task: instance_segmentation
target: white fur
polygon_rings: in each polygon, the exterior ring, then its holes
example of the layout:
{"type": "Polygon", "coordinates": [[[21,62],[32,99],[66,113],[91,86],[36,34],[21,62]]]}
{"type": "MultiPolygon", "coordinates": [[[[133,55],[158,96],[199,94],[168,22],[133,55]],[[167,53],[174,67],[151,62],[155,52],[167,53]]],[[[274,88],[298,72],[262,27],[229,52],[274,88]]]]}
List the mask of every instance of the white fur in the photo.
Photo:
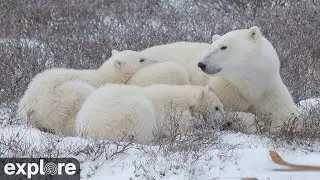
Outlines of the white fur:
{"type": "MultiPolygon", "coordinates": [[[[185,67],[189,75],[190,84],[197,85],[205,85],[209,84],[210,87],[216,94],[222,102],[226,111],[245,111],[249,108],[249,104],[238,92],[237,88],[233,86],[231,82],[221,76],[217,76],[211,77],[204,73],[197,65],[200,59],[204,56],[210,51],[211,45],[207,43],[185,42],[178,42],[174,43],[151,47],[141,51],[145,56],[150,58],[154,58],[160,61],[173,61],[180,64],[185,67]]],[[[212,37],[212,42],[213,42],[220,38],[219,34],[212,37]]]]}
{"type": "Polygon", "coordinates": [[[113,85],[109,84],[95,91],[87,97],[77,116],[75,127],[77,132],[95,139],[118,140],[132,134],[138,141],[144,142],[152,139],[154,131],[163,126],[168,124],[170,120],[177,120],[182,129],[189,126],[193,113],[200,113],[208,119],[210,124],[218,123],[216,121],[221,121],[225,114],[223,108],[223,106],[219,99],[207,87],[203,87],[186,85],[179,86],[165,85],[154,85],[145,87],[118,85],[113,85]],[[220,110],[211,111],[214,107],[218,107],[220,110]]]}
{"type": "Polygon", "coordinates": [[[162,84],[179,85],[190,84],[189,77],[187,71],[180,64],[173,62],[169,61],[158,63],[157,63],[142,69],[139,71],[134,75],[132,77],[127,83],[127,84],[131,84],[143,86],[154,84],[162,84]]]}
{"type": "Polygon", "coordinates": [[[280,70],[280,64],[278,56],[273,46],[267,39],[263,37],[258,27],[255,26],[249,29],[244,29],[232,31],[218,38],[212,45],[209,51],[200,62],[204,63],[206,67],[203,71],[212,76],[220,76],[225,78],[232,83],[234,90],[238,92],[238,96],[248,107],[248,111],[257,115],[260,114],[270,114],[272,121],[272,129],[275,129],[281,126],[292,114],[297,115],[297,109],[287,88],[282,81],[279,70],[280,70]],[[228,47],[225,49],[220,49],[224,46],[228,47]]]}
{"type": "Polygon", "coordinates": [[[197,64],[202,55],[208,52],[211,44],[204,43],[182,42],[173,43],[151,47],[141,51],[145,56],[149,58],[154,59],[165,61],[173,61],[178,63],[182,65],[187,71],[189,75],[190,83],[194,85],[206,85],[208,82],[208,76],[200,70],[197,66],[197,64]]]}
{"type": "Polygon", "coordinates": [[[237,87],[232,83],[232,81],[226,79],[226,78],[216,75],[218,76],[213,76],[209,78],[209,86],[212,91],[214,91],[224,105],[225,110],[229,112],[236,112],[247,111],[250,105],[250,103],[243,96],[239,91],[237,87]]]}
{"type": "Polygon", "coordinates": [[[254,114],[245,112],[231,112],[229,113],[228,114],[228,120],[232,120],[231,123],[230,127],[237,128],[237,126],[241,125],[243,128],[243,132],[251,134],[259,132],[256,126],[256,117],[254,114]]]}
{"type": "Polygon", "coordinates": [[[73,126],[75,117],[86,96],[96,88],[106,83],[125,83],[135,73],[142,68],[154,63],[156,62],[141,56],[141,53],[127,50],[121,52],[113,51],[112,56],[99,69],[93,70],[56,69],[47,70],[39,74],[33,78],[19,103],[19,111],[21,116],[26,123],[30,122],[32,124],[37,127],[47,129],[59,134],[69,135],[73,134],[71,126],[73,126]],[[142,58],[146,59],[142,62],[139,62],[142,58]]]}

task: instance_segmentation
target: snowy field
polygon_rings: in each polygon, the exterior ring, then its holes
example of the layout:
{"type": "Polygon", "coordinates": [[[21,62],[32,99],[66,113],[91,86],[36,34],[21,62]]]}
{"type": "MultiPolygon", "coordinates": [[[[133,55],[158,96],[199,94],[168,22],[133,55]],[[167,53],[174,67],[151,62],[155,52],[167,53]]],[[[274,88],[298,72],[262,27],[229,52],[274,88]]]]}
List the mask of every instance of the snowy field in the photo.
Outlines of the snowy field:
{"type": "MultiPolygon", "coordinates": [[[[320,166],[320,142],[306,143],[303,145],[299,146],[284,142],[278,142],[263,135],[250,135],[228,131],[217,132],[217,143],[213,144],[205,149],[201,148],[201,152],[186,152],[182,151],[168,152],[165,148],[157,146],[149,146],[119,142],[94,141],[77,137],[60,137],[47,133],[22,125],[9,125],[8,120],[10,111],[3,108],[0,114],[3,124],[0,130],[0,151],[1,157],[30,157],[28,156],[72,157],[77,158],[81,163],[81,175],[82,179],[102,180],[107,179],[205,179],[241,179],[250,178],[279,180],[288,179],[294,180],[307,179],[313,180],[320,179],[320,171],[277,171],[277,169],[286,169],[286,167],[275,164],[271,159],[269,155],[270,150],[276,151],[285,161],[296,164],[320,166]]],[[[300,107],[304,112],[309,108],[313,107],[319,108],[319,99],[301,101],[300,107]]]]}
{"type": "Polygon", "coordinates": [[[268,139],[252,135],[246,135],[239,133],[234,133],[226,132],[221,134],[222,143],[220,148],[213,148],[204,155],[195,163],[185,164],[186,167],[180,167],[179,162],[182,157],[178,155],[174,155],[170,158],[172,162],[168,162],[161,155],[155,159],[157,161],[149,166],[148,162],[148,158],[143,152],[135,150],[131,150],[119,159],[108,162],[101,166],[97,171],[95,175],[91,179],[120,179],[139,178],[145,173],[151,177],[157,179],[163,178],[164,179],[226,179],[256,178],[261,179],[320,179],[320,172],[277,172],[273,170],[281,167],[273,163],[269,156],[269,150],[276,150],[288,161],[296,163],[303,163],[313,165],[319,165],[320,159],[320,152],[314,153],[306,152],[299,150],[289,150],[285,148],[274,148],[268,139]],[[144,165],[142,169],[136,169],[132,162],[138,162],[144,165]]]}

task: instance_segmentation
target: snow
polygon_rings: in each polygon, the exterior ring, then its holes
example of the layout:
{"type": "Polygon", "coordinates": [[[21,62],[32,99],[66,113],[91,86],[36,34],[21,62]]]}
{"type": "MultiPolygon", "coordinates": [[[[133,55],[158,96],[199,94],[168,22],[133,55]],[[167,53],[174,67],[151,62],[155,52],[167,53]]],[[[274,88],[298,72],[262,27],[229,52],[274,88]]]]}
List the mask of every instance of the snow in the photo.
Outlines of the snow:
{"type": "MultiPolygon", "coordinates": [[[[117,151],[117,145],[106,141],[95,141],[78,137],[60,137],[23,125],[9,125],[5,122],[0,128],[0,151],[1,157],[27,157],[31,155],[35,157],[40,156],[44,157],[49,153],[54,156],[58,154],[61,157],[73,157],[78,159],[81,164],[81,175],[82,179],[98,180],[111,179],[117,180],[126,179],[172,179],[176,180],[185,179],[237,179],[253,177],[259,179],[267,179],[278,180],[289,179],[293,180],[308,179],[320,179],[320,172],[281,172],[273,170],[280,168],[285,168],[272,162],[268,151],[273,150],[279,153],[284,160],[291,163],[320,166],[320,142],[314,143],[307,148],[301,147],[295,147],[284,142],[275,142],[269,138],[262,135],[251,135],[227,131],[219,132],[218,137],[217,144],[213,145],[203,154],[197,158],[191,153],[176,152],[172,153],[168,153],[158,146],[151,146],[135,144],[131,146],[126,150],[113,156],[112,154],[117,151]],[[18,149],[23,147],[28,148],[24,151],[18,151],[10,150],[6,144],[14,144],[18,149]],[[102,142],[106,143],[101,145],[102,142]]],[[[299,102],[299,104],[303,109],[315,107],[319,103],[319,99],[310,99],[299,102]]],[[[10,117],[7,114],[8,110],[4,108],[0,109],[0,118],[5,119],[10,117]]]]}
{"type": "MultiPolygon", "coordinates": [[[[286,160],[292,163],[314,165],[319,165],[320,159],[320,152],[312,152],[299,150],[295,150],[288,148],[274,148],[270,139],[254,135],[248,135],[240,133],[227,132],[220,133],[221,141],[217,147],[215,146],[195,162],[191,158],[186,160],[184,154],[175,153],[171,155],[167,155],[159,150],[157,146],[146,146],[141,150],[139,145],[135,145],[128,150],[116,157],[105,160],[105,153],[97,158],[85,158],[81,155],[71,156],[77,158],[81,163],[81,175],[82,179],[102,180],[107,179],[146,179],[150,178],[159,179],[213,179],[234,178],[255,177],[259,179],[293,179],[320,179],[320,172],[277,172],[272,170],[281,167],[273,163],[268,155],[270,150],[275,150],[286,160]]],[[[37,148],[39,149],[47,147],[44,141],[46,136],[54,136],[41,132],[36,129],[20,125],[21,126],[8,126],[0,129],[0,134],[9,137],[18,137],[20,132],[22,141],[32,144],[29,148],[37,148]]],[[[61,140],[56,148],[62,153],[69,151],[74,151],[69,148],[77,149],[82,145],[87,143],[87,140],[76,137],[56,138],[61,140]]],[[[7,158],[13,156],[8,154],[7,158]]]]}
{"type": "MultiPolygon", "coordinates": [[[[160,156],[156,158],[155,167],[145,166],[143,171],[148,171],[148,174],[155,179],[214,179],[235,178],[255,177],[259,179],[294,179],[320,179],[320,172],[276,172],[272,169],[281,168],[280,166],[273,163],[269,156],[269,150],[274,150],[268,139],[252,135],[248,135],[237,133],[226,132],[221,135],[225,147],[232,146],[233,150],[219,149],[214,149],[214,148],[195,163],[181,169],[167,170],[180,158],[178,155],[171,157],[172,162],[163,162],[164,158],[160,156]],[[161,172],[166,172],[164,176],[161,176],[161,172]]],[[[127,179],[132,178],[140,179],[139,173],[135,172],[134,166],[132,162],[138,162],[141,164],[147,164],[148,157],[142,152],[132,151],[125,155],[120,159],[105,163],[96,173],[91,179],[95,180],[112,179],[127,179]]],[[[320,152],[309,153],[296,150],[280,149],[282,148],[276,150],[288,161],[295,163],[314,165],[319,165],[320,159],[320,152]]]]}
{"type": "Polygon", "coordinates": [[[298,103],[300,104],[298,104],[300,109],[304,110],[305,109],[309,109],[315,107],[320,107],[320,98],[313,98],[311,99],[303,100],[298,103]]]}

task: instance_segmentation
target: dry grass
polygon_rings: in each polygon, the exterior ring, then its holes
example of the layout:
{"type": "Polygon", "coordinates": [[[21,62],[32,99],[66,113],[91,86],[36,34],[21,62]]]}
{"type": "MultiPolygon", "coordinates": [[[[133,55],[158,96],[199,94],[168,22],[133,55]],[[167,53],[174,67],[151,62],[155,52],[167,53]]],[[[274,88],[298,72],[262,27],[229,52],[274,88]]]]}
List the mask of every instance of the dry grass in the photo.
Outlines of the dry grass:
{"type": "Polygon", "coordinates": [[[82,176],[87,178],[95,174],[98,168],[107,161],[118,157],[124,154],[129,149],[133,146],[131,142],[120,142],[116,141],[114,142],[98,140],[75,138],[77,137],[60,137],[49,133],[45,133],[33,128],[25,126],[6,126],[2,125],[0,128],[0,158],[37,158],[41,157],[52,158],[76,158],[82,164],[87,162],[86,166],[81,166],[81,177],[82,176]]]}
{"type": "Polygon", "coordinates": [[[318,150],[320,151],[318,144],[320,141],[320,110],[319,106],[318,106],[311,109],[303,114],[298,118],[291,119],[288,124],[285,125],[279,133],[274,134],[271,136],[274,141],[277,142],[285,141],[286,142],[294,147],[299,148],[303,148],[311,151],[318,150]]]}
{"type": "Polygon", "coordinates": [[[43,0],[37,1],[8,0],[0,2],[0,57],[1,61],[0,68],[0,102],[8,104],[15,104],[26,88],[32,77],[43,70],[53,67],[82,68],[97,68],[110,54],[112,48],[122,50],[127,49],[140,50],[155,45],[184,40],[188,41],[209,42],[213,34],[223,34],[233,29],[244,28],[254,25],[260,26],[265,36],[275,45],[281,61],[281,73],[286,85],[288,86],[296,101],[310,97],[319,96],[320,68],[318,64],[320,56],[319,50],[320,44],[319,36],[320,30],[319,2],[308,0],[259,1],[255,0],[219,1],[192,0],[172,1],[167,0],[159,1],[134,0],[106,1],[71,0],[66,3],[60,0],[43,0]]]}
{"type": "Polygon", "coordinates": [[[259,135],[271,138],[275,146],[279,147],[283,147],[289,145],[288,147],[294,148],[298,148],[311,151],[319,150],[318,145],[320,141],[320,110],[319,105],[304,110],[299,117],[290,118],[287,123],[282,126],[280,131],[274,132],[270,132],[271,119],[267,116],[254,116],[254,118],[243,118],[243,116],[231,115],[228,118],[229,125],[230,126],[225,127],[225,130],[230,130],[232,131],[259,135]]]}
{"type": "MultiPolygon", "coordinates": [[[[208,152],[214,148],[216,148],[220,145],[219,132],[218,128],[214,129],[205,123],[200,123],[201,119],[194,119],[197,121],[196,126],[189,126],[187,129],[181,130],[177,122],[173,121],[163,128],[166,133],[155,134],[155,138],[153,142],[154,146],[145,146],[141,145],[138,149],[143,150],[144,154],[142,158],[134,161],[133,164],[135,168],[134,172],[136,177],[150,179],[155,179],[164,177],[170,174],[179,174],[180,171],[187,170],[190,177],[196,176],[198,169],[194,165],[198,163],[200,159],[206,158],[208,159],[212,158],[208,152]]],[[[209,166],[213,166],[211,163],[207,168],[211,168],[209,166]]]]}

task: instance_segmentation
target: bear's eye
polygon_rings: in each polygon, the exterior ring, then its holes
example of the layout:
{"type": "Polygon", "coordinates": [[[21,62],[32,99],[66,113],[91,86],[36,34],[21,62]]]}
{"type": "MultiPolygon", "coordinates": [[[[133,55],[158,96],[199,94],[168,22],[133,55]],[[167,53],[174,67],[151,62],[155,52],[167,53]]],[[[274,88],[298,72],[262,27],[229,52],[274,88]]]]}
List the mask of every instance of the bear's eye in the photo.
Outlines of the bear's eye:
{"type": "Polygon", "coordinates": [[[223,50],[227,49],[227,46],[223,46],[219,49],[223,50]]]}
{"type": "Polygon", "coordinates": [[[217,111],[220,109],[218,107],[214,107],[214,110],[217,111]]]}
{"type": "Polygon", "coordinates": [[[140,62],[144,62],[146,60],[144,59],[140,59],[140,62]]]}

